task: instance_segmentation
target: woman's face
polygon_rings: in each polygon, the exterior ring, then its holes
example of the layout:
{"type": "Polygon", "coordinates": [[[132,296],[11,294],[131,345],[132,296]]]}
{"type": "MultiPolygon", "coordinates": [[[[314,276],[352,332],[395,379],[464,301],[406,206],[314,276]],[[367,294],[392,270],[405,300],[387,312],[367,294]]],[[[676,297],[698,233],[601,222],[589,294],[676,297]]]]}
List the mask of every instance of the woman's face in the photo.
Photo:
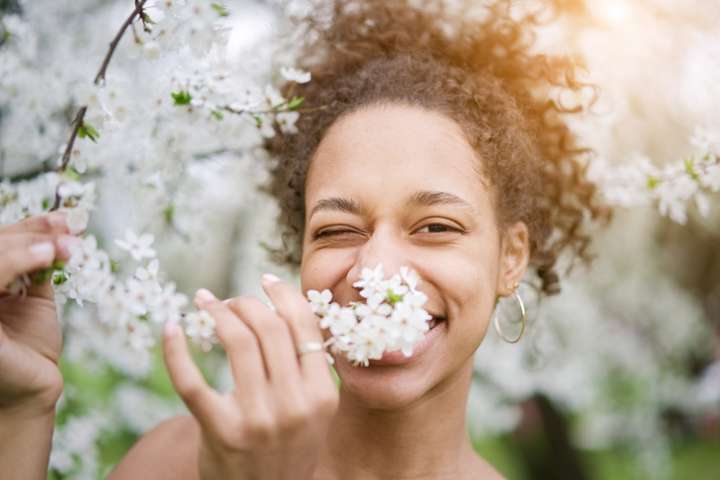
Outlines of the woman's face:
{"type": "Polygon", "coordinates": [[[429,297],[424,309],[448,320],[437,327],[443,329],[427,349],[401,364],[354,367],[342,356],[336,355],[336,368],[344,389],[374,408],[390,408],[409,404],[444,382],[451,381],[457,372],[471,364],[473,354],[485,335],[497,295],[510,295],[509,285],[521,279],[527,264],[527,230],[522,222],[512,226],[502,238],[497,227],[490,193],[479,173],[477,156],[464,138],[459,125],[441,114],[415,107],[392,104],[367,108],[340,119],[327,132],[313,158],[306,180],[306,211],[301,274],[302,291],[331,289],[334,300],[343,305],[362,298],[353,286],[364,267],[372,268],[381,261],[387,276],[397,273],[402,265],[411,266],[421,277],[420,289],[429,297]]]}

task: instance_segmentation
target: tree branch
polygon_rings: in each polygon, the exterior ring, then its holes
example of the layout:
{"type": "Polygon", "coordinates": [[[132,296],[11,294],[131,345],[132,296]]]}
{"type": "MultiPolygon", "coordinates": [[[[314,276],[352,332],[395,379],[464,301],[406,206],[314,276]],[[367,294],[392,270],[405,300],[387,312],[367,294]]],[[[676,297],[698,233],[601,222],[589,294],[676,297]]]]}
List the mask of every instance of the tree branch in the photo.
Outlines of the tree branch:
{"type": "MultiPolygon", "coordinates": [[[[135,0],[135,6],[132,12],[126,19],[113,39],[94,80],[94,85],[99,85],[105,82],[105,78],[108,66],[121,39],[128,28],[139,14],[144,21],[143,7],[147,0],[135,0]]],[[[79,131],[83,124],[85,115],[87,111],[87,105],[82,105],[73,121],[73,129],[62,158],[61,164],[57,168],[57,172],[64,172],[70,160],[73,147],[79,131]]],[[[60,206],[61,197],[57,191],[54,204],[50,210],[51,211],[57,210],[60,206]]]]}
{"type": "Polygon", "coordinates": [[[108,66],[119,42],[127,29],[132,23],[135,17],[139,15],[143,18],[143,7],[147,0],[135,1],[135,8],[125,21],[110,44],[110,47],[96,76],[93,82],[97,85],[105,81],[105,77],[108,66]]]}
{"type": "Polygon", "coordinates": [[[82,124],[87,110],[87,106],[82,106],[78,112],[75,118],[72,123],[74,127],[71,133],[70,139],[63,154],[62,161],[59,167],[57,168],[60,173],[66,169],[70,159],[73,146],[77,135],[80,128],[82,124]]]}

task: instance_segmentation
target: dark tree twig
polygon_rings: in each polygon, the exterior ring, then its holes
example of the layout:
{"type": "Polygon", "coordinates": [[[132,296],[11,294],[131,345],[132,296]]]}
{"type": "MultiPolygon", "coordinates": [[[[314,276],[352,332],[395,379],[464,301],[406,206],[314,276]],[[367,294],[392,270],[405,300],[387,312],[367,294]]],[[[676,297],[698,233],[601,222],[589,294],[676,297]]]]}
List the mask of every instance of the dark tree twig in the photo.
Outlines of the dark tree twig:
{"type": "Polygon", "coordinates": [[[106,55],[100,68],[95,78],[94,82],[97,86],[102,82],[104,82],[107,68],[118,44],[127,29],[132,23],[136,16],[140,15],[141,19],[145,17],[143,10],[144,5],[147,0],[135,0],[135,8],[133,11],[125,21],[110,44],[110,48],[106,55]]]}
{"type": "MultiPolygon", "coordinates": [[[[144,24],[146,15],[143,10],[145,4],[147,0],[135,0],[135,8],[122,25],[113,39],[94,80],[94,85],[100,85],[104,83],[108,66],[123,35],[139,14],[144,24]]],[[[79,131],[84,126],[84,119],[88,106],[83,104],[80,108],[73,122],[73,128],[60,164],[57,168],[58,173],[66,170],[70,160],[73,147],[79,131]]],[[[50,211],[57,210],[60,206],[61,199],[58,190],[55,196],[55,201],[50,211]]]]}

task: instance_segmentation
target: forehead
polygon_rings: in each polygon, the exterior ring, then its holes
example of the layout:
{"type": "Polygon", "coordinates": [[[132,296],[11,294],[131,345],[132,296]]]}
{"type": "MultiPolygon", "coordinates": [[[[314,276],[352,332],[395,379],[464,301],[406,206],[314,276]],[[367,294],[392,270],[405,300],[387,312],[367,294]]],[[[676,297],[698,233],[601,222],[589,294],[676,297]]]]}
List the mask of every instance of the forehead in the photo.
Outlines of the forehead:
{"type": "Polygon", "coordinates": [[[319,199],[330,196],[352,196],[358,199],[397,201],[419,190],[447,191],[459,196],[477,207],[483,207],[489,200],[486,183],[481,176],[479,158],[465,138],[461,127],[453,120],[440,113],[412,106],[391,104],[373,106],[352,113],[340,119],[331,126],[315,152],[306,181],[306,212],[319,199]]]}

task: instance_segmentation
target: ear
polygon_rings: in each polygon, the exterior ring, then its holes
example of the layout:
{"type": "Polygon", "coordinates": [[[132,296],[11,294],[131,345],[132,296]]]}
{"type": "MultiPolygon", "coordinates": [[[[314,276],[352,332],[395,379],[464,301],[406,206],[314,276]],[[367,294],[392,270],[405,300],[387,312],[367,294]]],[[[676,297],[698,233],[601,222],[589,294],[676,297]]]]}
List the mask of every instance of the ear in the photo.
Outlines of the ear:
{"type": "Polygon", "coordinates": [[[500,258],[500,267],[498,272],[497,287],[497,294],[500,296],[511,296],[514,290],[513,285],[520,282],[526,272],[529,261],[529,254],[530,250],[528,229],[524,222],[518,222],[508,227],[501,239],[500,258]]]}

